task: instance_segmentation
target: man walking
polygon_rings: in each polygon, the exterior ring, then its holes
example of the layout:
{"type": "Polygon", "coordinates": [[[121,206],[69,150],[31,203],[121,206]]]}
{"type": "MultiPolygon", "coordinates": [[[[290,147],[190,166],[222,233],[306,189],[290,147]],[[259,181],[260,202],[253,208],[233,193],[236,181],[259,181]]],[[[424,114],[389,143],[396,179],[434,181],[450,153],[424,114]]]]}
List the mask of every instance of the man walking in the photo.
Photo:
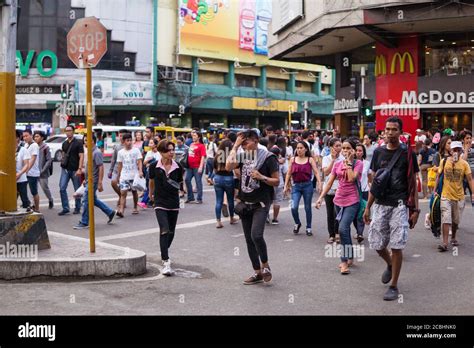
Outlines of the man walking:
{"type": "Polygon", "coordinates": [[[53,209],[54,205],[53,197],[49,188],[48,179],[52,172],[53,161],[49,147],[44,141],[46,137],[45,132],[39,131],[34,133],[34,141],[38,144],[39,148],[39,161],[40,175],[39,182],[42,189],[48,199],[49,203],[49,209],[53,209]]]}
{"type": "Polygon", "coordinates": [[[33,199],[34,204],[32,209],[36,212],[39,212],[39,203],[38,184],[40,175],[39,160],[39,146],[33,141],[32,133],[30,129],[26,129],[23,133],[23,139],[25,142],[25,146],[28,151],[30,155],[30,161],[28,170],[27,175],[28,183],[33,199]]]}
{"type": "Polygon", "coordinates": [[[402,252],[406,245],[408,234],[408,227],[413,229],[417,222],[420,211],[418,205],[418,198],[417,189],[409,191],[409,180],[413,181],[419,170],[416,158],[413,152],[410,160],[408,156],[408,148],[400,143],[400,137],[402,133],[402,121],[396,117],[389,117],[386,122],[385,130],[387,145],[375,149],[370,168],[375,174],[364,215],[365,224],[370,224],[368,240],[371,249],[375,249],[387,264],[387,268],[382,275],[382,283],[386,284],[392,282],[382,299],[389,301],[398,300],[399,291],[397,285],[403,258],[402,252]],[[376,180],[383,171],[388,171],[389,180],[383,182],[376,180]],[[408,204],[410,198],[414,203],[414,210],[409,213],[408,204]],[[412,173],[408,174],[409,160],[412,161],[412,173]],[[373,216],[371,221],[370,212],[373,205],[373,216]],[[391,256],[387,247],[391,248],[391,256]]]}
{"type": "MultiPolygon", "coordinates": [[[[97,140],[95,135],[92,135],[93,149],[92,147],[93,169],[93,185],[94,205],[103,211],[108,218],[108,224],[112,224],[117,214],[118,213],[97,198],[96,191],[103,192],[103,178],[104,174],[103,155],[96,145],[97,140]]],[[[83,198],[83,210],[82,217],[79,223],[72,228],[77,229],[87,229],[89,226],[89,220],[88,193],[89,189],[87,184],[88,180],[87,160],[86,158],[85,169],[85,190],[83,198]]]]}
{"type": "Polygon", "coordinates": [[[231,171],[239,167],[240,174],[239,193],[238,197],[240,201],[236,207],[236,213],[240,216],[250,259],[255,273],[243,282],[246,286],[264,282],[270,282],[272,278],[271,270],[268,262],[267,247],[263,235],[267,216],[274,197],[274,188],[280,184],[279,171],[279,164],[276,156],[264,148],[258,148],[259,137],[256,131],[249,130],[239,134],[239,135],[226,161],[226,171],[231,171]],[[242,161],[237,161],[237,154],[241,146],[243,150],[242,161]]]}
{"type": "Polygon", "coordinates": [[[124,145],[123,144],[123,135],[127,133],[127,130],[123,129],[118,131],[120,132],[118,134],[119,138],[119,144],[115,145],[114,147],[114,151],[112,156],[111,163],[108,175],[108,178],[111,179],[111,185],[114,191],[118,196],[117,206],[120,206],[120,201],[121,195],[119,187],[119,183],[117,179],[118,173],[118,165],[117,160],[118,152],[123,149],[124,145]]]}
{"type": "MultiPolygon", "coordinates": [[[[461,158],[463,147],[461,141],[453,141],[450,146],[451,150],[451,156],[444,160],[440,165],[438,173],[444,175],[441,197],[441,219],[443,238],[443,243],[437,247],[440,252],[444,252],[448,250],[448,241],[450,227],[452,231],[451,242],[451,246],[458,246],[459,244],[456,238],[456,234],[458,230],[465,204],[465,199],[463,183],[465,178],[471,191],[474,192],[471,171],[468,162],[461,158]]],[[[437,187],[439,176],[438,179],[435,187],[437,187]]],[[[471,203],[472,201],[472,193],[471,195],[471,203]]]]}
{"type": "Polygon", "coordinates": [[[27,173],[29,166],[30,158],[31,158],[29,153],[25,147],[21,146],[21,132],[17,130],[16,133],[16,173],[17,191],[21,199],[22,203],[22,208],[26,209],[27,213],[31,211],[29,198],[28,197],[28,181],[26,173],[27,173]]]}
{"type": "MultiPolygon", "coordinates": [[[[69,125],[65,128],[67,139],[63,142],[62,147],[63,157],[61,161],[61,173],[59,187],[60,185],[60,193],[62,206],[62,210],[57,214],[61,216],[68,214],[70,211],[67,189],[69,181],[71,180],[75,191],[80,187],[80,177],[82,174],[84,155],[84,150],[82,142],[78,140],[74,137],[74,126],[69,125]]],[[[75,208],[73,214],[80,214],[81,198],[75,198],[75,208]]]]}

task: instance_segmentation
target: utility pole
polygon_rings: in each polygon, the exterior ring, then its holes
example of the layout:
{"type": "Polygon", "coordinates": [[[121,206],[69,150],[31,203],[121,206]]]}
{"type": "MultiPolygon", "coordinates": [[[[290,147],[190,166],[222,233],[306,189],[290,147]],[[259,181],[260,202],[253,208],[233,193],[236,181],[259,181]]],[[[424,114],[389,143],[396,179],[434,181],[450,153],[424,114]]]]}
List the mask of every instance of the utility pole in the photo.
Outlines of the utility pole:
{"type": "Polygon", "coordinates": [[[308,101],[305,101],[304,104],[304,129],[307,130],[308,126],[307,128],[308,122],[308,109],[309,105],[308,101]]]}
{"type": "Polygon", "coordinates": [[[17,208],[16,173],[15,153],[16,145],[15,127],[16,121],[15,94],[16,41],[17,25],[17,13],[18,5],[17,0],[5,0],[0,7],[0,71],[0,175],[0,213],[16,212],[17,208]]]}

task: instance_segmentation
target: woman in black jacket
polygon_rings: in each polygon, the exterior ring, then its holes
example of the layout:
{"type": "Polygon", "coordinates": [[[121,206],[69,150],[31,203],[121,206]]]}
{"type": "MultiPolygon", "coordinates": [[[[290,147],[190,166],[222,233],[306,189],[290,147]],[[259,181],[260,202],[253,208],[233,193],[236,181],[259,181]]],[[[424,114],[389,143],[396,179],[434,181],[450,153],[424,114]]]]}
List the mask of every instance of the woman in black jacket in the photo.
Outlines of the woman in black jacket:
{"type": "Polygon", "coordinates": [[[174,237],[180,206],[180,200],[179,195],[180,185],[183,181],[183,172],[182,168],[177,162],[173,160],[175,147],[175,144],[167,140],[163,140],[158,143],[157,148],[162,157],[157,163],[149,168],[149,176],[152,183],[153,189],[154,208],[160,229],[160,247],[163,264],[162,274],[170,276],[174,273],[171,267],[171,262],[168,255],[168,250],[170,247],[174,237]]]}

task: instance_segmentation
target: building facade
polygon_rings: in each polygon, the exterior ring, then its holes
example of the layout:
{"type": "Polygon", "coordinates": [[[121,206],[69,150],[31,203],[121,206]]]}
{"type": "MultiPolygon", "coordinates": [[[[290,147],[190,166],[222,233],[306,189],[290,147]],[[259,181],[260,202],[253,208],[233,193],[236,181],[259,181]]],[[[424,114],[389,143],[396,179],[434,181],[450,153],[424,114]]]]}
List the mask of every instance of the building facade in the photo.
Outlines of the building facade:
{"type": "MultiPolygon", "coordinates": [[[[66,36],[77,18],[96,16],[107,29],[108,52],[93,72],[93,99],[96,123],[115,125],[137,124],[148,125],[168,125],[206,128],[211,127],[250,127],[272,125],[283,128],[288,126],[288,115],[290,111],[293,128],[301,128],[304,111],[308,111],[308,126],[312,128],[330,128],[333,124],[332,108],[335,93],[334,84],[335,72],[321,65],[269,61],[260,52],[258,56],[248,54],[241,59],[225,54],[215,57],[204,52],[198,54],[183,50],[183,5],[190,14],[195,1],[154,0],[19,0],[20,10],[17,49],[17,124],[49,124],[55,131],[59,131],[59,115],[66,114],[69,121],[77,125],[84,124],[85,72],[75,68],[68,58],[66,36]]],[[[218,1],[220,8],[212,7],[209,1],[208,16],[242,10],[240,1],[218,1]]],[[[234,31],[243,22],[235,22],[230,30],[234,31]]]]}
{"type": "Polygon", "coordinates": [[[274,59],[327,65],[336,68],[336,98],[333,109],[336,125],[343,133],[358,135],[360,124],[356,97],[366,97],[374,101],[375,117],[364,119],[365,132],[382,129],[386,118],[393,115],[403,118],[406,131],[413,133],[419,127],[427,130],[439,128],[473,129],[474,93],[474,3],[470,1],[373,1],[302,1],[306,12],[274,33],[270,45],[270,56],[274,59]],[[359,80],[362,68],[365,72],[364,95],[354,96],[351,78],[359,80]]]}

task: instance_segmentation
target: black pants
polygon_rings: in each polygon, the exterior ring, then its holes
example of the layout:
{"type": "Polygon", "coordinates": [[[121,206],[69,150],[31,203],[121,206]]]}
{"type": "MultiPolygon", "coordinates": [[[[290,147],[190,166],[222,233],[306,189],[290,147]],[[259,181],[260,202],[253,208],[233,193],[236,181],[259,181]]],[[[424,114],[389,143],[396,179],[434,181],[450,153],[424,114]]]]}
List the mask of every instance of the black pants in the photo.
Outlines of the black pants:
{"type": "Polygon", "coordinates": [[[261,268],[260,262],[264,263],[268,262],[267,247],[263,235],[267,216],[269,212],[270,204],[263,207],[258,207],[251,210],[246,214],[241,217],[242,225],[245,237],[249,256],[254,270],[260,270],[261,268]]]}
{"type": "Polygon", "coordinates": [[[336,220],[336,211],[335,206],[333,202],[335,196],[333,195],[327,195],[323,198],[325,199],[327,214],[327,225],[330,238],[331,237],[335,237],[336,234],[338,230],[338,223],[336,220]]]}
{"type": "Polygon", "coordinates": [[[25,182],[17,183],[17,191],[19,196],[20,196],[22,203],[22,208],[28,208],[30,205],[30,200],[29,202],[27,187],[28,189],[28,183],[26,180],[25,182]]]}
{"type": "Polygon", "coordinates": [[[170,247],[174,238],[175,232],[178,216],[179,211],[171,211],[160,209],[156,209],[155,211],[157,219],[160,229],[160,245],[161,257],[163,261],[169,260],[168,250],[170,247]]]}

